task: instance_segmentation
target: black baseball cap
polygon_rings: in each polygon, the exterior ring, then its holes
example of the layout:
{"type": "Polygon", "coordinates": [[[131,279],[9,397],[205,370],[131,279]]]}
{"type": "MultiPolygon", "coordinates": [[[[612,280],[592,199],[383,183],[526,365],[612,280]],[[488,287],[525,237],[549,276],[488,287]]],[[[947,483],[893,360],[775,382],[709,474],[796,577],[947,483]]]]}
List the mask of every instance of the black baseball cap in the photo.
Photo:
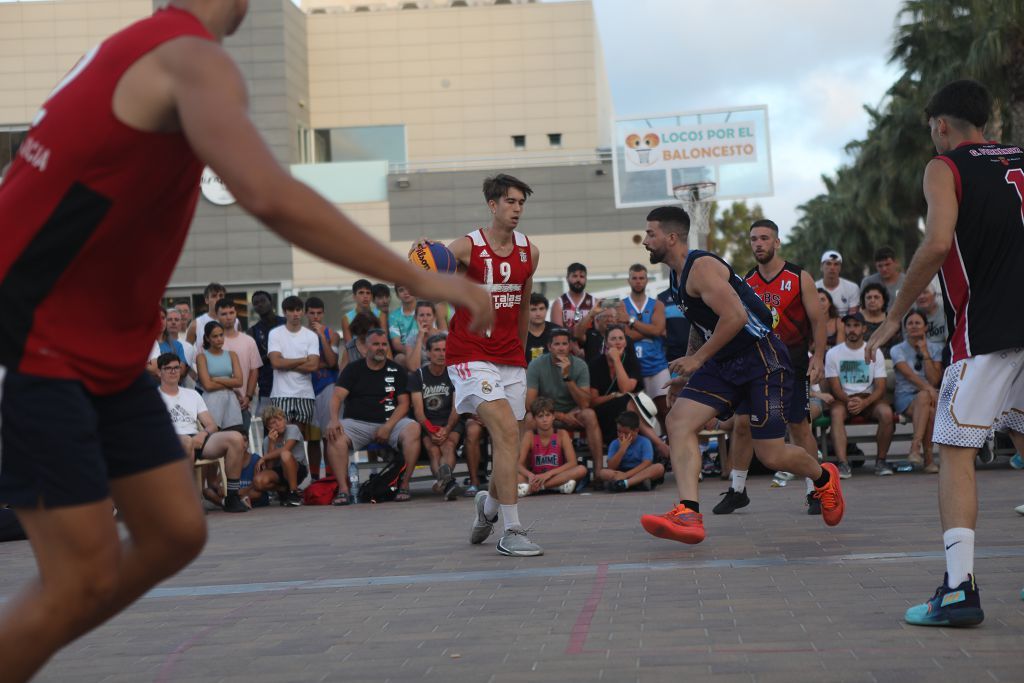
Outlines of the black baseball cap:
{"type": "Polygon", "coordinates": [[[842,321],[844,324],[850,320],[856,320],[862,324],[866,324],[866,320],[860,311],[853,313],[848,313],[842,317],[842,321]]]}

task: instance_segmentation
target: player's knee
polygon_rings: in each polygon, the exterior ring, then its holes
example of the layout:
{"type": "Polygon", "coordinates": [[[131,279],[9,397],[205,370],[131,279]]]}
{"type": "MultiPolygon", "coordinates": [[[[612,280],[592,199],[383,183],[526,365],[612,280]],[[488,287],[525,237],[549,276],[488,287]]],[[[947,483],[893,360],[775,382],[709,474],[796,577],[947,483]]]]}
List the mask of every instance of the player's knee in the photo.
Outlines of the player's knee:
{"type": "Polygon", "coordinates": [[[197,507],[194,514],[190,505],[187,510],[183,507],[167,518],[158,536],[165,550],[161,563],[169,576],[185,566],[200,554],[207,541],[207,526],[201,509],[197,507]]]}

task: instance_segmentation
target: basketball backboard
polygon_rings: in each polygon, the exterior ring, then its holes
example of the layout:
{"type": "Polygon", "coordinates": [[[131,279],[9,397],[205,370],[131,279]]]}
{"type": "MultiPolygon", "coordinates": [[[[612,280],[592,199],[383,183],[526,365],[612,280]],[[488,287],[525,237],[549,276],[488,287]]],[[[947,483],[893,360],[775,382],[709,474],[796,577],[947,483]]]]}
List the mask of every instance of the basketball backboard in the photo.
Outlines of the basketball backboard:
{"type": "Polygon", "coordinates": [[[773,191],[767,106],[759,105],[736,108],[617,118],[613,123],[612,153],[616,208],[627,208],[651,206],[675,202],[673,187],[685,183],[712,181],[717,183],[716,200],[771,196],[773,191]]]}

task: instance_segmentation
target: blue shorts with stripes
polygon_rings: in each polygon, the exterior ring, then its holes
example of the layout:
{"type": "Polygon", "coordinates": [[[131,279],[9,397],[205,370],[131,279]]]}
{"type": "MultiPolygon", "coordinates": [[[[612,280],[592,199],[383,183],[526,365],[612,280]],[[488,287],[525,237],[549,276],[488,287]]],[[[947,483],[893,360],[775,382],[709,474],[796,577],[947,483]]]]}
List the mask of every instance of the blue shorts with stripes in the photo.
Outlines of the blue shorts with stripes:
{"type": "Polygon", "coordinates": [[[787,349],[775,334],[769,334],[743,352],[724,360],[709,359],[693,376],[678,396],[715,408],[720,418],[724,420],[736,412],[750,415],[751,430],[753,439],[772,439],[785,437],[787,421],[787,408],[790,404],[793,387],[793,373],[787,349]]]}

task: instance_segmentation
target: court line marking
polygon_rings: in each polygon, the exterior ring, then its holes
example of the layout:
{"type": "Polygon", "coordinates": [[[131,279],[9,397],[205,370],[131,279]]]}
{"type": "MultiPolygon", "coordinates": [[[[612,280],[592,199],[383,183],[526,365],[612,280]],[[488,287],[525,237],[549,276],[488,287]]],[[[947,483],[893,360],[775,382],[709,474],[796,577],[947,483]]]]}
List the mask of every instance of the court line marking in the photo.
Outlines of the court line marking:
{"type": "MultiPolygon", "coordinates": [[[[775,557],[727,559],[581,565],[501,570],[459,571],[390,576],[382,576],[234,584],[163,587],[151,590],[142,598],[147,599],[219,596],[297,590],[321,590],[463,582],[527,579],[554,577],[593,576],[607,566],[606,574],[672,571],[702,569],[752,568],[786,566],[823,566],[862,563],[897,563],[944,558],[944,551],[894,553],[863,553],[801,558],[775,557]]],[[[975,559],[1024,558],[1024,547],[976,548],[975,559]]]]}

